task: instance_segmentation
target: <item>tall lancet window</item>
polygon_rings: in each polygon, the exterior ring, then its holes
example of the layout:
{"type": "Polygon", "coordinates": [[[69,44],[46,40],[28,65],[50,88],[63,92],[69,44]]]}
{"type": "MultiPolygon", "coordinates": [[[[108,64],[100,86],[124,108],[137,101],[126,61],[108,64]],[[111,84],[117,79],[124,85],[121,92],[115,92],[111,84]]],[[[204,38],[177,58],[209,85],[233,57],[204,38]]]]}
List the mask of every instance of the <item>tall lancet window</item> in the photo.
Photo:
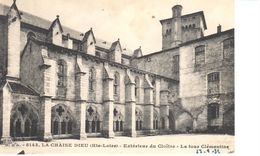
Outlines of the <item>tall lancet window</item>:
{"type": "Polygon", "coordinates": [[[58,60],[58,71],[57,75],[58,77],[58,81],[57,85],[58,87],[57,96],[60,97],[66,97],[66,87],[67,71],[67,66],[65,61],[63,60],[58,60]]]}
{"type": "Polygon", "coordinates": [[[139,98],[140,86],[140,82],[139,77],[136,76],[135,79],[135,94],[136,102],[138,103],[139,102],[139,98]]]}
{"type": "Polygon", "coordinates": [[[91,101],[95,101],[95,95],[96,81],[96,72],[94,68],[92,68],[94,67],[90,68],[89,75],[89,100],[91,101]]]}
{"type": "Polygon", "coordinates": [[[115,101],[119,101],[120,93],[120,79],[119,74],[117,71],[114,75],[114,99],[115,101]]]}
{"type": "Polygon", "coordinates": [[[156,84],[155,79],[154,77],[152,81],[153,91],[153,103],[156,104],[156,84]]]}

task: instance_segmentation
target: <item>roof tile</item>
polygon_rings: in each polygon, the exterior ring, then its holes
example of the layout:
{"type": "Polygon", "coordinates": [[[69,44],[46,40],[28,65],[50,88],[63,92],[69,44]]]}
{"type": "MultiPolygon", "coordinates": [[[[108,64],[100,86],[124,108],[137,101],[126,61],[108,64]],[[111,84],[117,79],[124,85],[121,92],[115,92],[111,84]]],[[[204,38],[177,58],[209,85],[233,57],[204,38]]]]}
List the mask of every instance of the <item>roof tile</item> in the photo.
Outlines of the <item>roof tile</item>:
{"type": "MultiPolygon", "coordinates": [[[[53,22],[31,14],[20,10],[22,18],[21,21],[28,24],[41,28],[48,30],[53,22]]],[[[62,26],[63,30],[63,34],[67,34],[69,33],[71,38],[82,41],[83,37],[84,37],[83,33],[73,29],[69,28],[65,26],[62,26]]],[[[112,45],[113,44],[102,39],[96,38],[96,46],[109,50],[112,45]]],[[[8,12],[10,7],[6,6],[7,5],[0,4],[0,15],[6,15],[8,12]]],[[[123,54],[131,56],[132,54],[133,56],[133,51],[129,49],[125,48],[122,49],[124,49],[123,54]]]]}

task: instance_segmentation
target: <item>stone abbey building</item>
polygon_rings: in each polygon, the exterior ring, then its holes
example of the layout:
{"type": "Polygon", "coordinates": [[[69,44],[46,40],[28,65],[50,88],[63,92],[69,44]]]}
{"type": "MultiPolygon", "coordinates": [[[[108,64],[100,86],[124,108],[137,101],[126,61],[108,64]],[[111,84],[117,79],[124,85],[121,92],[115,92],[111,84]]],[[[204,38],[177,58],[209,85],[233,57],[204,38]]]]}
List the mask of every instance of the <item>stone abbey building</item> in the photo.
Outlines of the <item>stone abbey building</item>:
{"type": "Polygon", "coordinates": [[[20,140],[37,139],[47,141],[58,138],[75,138],[84,139],[88,137],[106,137],[110,138],[123,135],[133,137],[143,135],[152,135],[188,132],[234,132],[234,29],[222,31],[220,25],[216,33],[208,36],[204,36],[204,31],[207,27],[203,11],[182,15],[182,6],[177,5],[172,8],[172,18],[160,20],[162,27],[162,50],[143,56],[141,48],[131,51],[121,46],[119,39],[111,43],[95,37],[93,30],[91,29],[84,33],[63,26],[58,17],[52,22],[19,10],[15,2],[10,7],[0,4],[0,137],[2,142],[8,142],[12,140],[20,140]]]}

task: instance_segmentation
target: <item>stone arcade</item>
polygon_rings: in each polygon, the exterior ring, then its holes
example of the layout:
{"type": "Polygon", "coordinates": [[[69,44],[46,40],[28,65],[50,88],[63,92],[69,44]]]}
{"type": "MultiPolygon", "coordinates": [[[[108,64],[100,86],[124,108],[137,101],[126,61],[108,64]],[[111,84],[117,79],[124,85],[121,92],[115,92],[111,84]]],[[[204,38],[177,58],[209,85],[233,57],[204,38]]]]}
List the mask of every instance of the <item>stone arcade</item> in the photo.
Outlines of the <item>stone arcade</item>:
{"type": "Polygon", "coordinates": [[[141,48],[131,51],[121,46],[119,39],[111,43],[95,37],[92,28],[85,33],[78,32],[62,25],[58,16],[51,22],[19,10],[15,2],[10,7],[0,4],[0,136],[2,142],[7,143],[13,140],[20,140],[37,139],[47,141],[57,138],[76,138],[83,139],[100,136],[111,138],[121,135],[133,137],[144,135],[153,135],[174,133],[178,132],[217,131],[225,132],[230,128],[233,133],[234,125],[234,29],[222,32],[219,25],[217,33],[204,37],[204,31],[207,27],[203,11],[185,15],[181,15],[182,6],[177,5],[172,8],[173,14],[171,18],[160,21],[162,25],[162,51],[152,53],[148,55],[143,55],[141,48]]]}

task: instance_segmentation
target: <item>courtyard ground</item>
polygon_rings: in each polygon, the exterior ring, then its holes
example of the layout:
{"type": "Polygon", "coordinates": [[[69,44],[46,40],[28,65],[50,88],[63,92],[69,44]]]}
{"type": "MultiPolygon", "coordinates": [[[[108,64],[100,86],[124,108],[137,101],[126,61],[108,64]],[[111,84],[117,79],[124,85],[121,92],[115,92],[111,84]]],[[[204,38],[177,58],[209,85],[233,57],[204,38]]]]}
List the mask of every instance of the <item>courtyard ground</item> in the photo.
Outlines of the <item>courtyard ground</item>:
{"type": "Polygon", "coordinates": [[[16,141],[9,145],[0,145],[0,153],[8,153],[15,154],[21,152],[22,150],[27,154],[36,153],[34,154],[49,153],[64,153],[68,154],[83,153],[135,153],[170,153],[168,154],[177,153],[192,153],[196,154],[209,153],[215,154],[226,153],[234,153],[234,136],[228,135],[219,135],[187,134],[175,134],[173,135],[149,136],[132,138],[128,137],[116,137],[112,139],[100,138],[88,138],[85,140],[70,139],[66,139],[54,140],[50,142],[32,141],[16,141]]]}

